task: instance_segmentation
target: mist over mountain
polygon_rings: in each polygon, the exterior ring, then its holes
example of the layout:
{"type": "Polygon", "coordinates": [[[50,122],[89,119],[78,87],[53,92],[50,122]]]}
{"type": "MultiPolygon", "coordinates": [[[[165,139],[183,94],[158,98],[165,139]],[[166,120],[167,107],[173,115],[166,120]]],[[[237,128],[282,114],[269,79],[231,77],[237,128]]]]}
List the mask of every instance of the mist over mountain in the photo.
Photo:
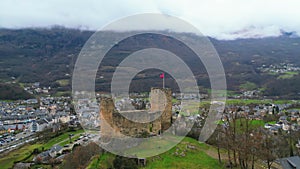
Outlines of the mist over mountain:
{"type": "MultiPolygon", "coordinates": [[[[94,32],[75,29],[69,29],[57,26],[50,29],[41,28],[11,29],[0,29],[0,75],[1,85],[18,84],[40,82],[42,86],[49,86],[53,88],[53,92],[60,91],[70,91],[71,87],[70,83],[62,85],[60,80],[66,80],[70,81],[76,59],[82,47],[88,39],[94,32]]],[[[257,37],[253,38],[230,40],[219,40],[212,38],[209,38],[218,52],[222,61],[226,74],[228,90],[238,92],[249,90],[242,87],[243,85],[251,83],[256,84],[255,89],[261,89],[263,95],[271,97],[281,96],[284,98],[298,98],[300,80],[300,76],[296,68],[300,65],[300,59],[299,55],[300,51],[300,39],[295,32],[286,32],[282,31],[281,36],[264,38],[257,37]],[[272,73],[272,71],[280,70],[280,66],[283,69],[295,68],[295,71],[291,71],[272,73]]],[[[110,82],[107,77],[111,76],[113,72],[110,66],[114,64],[118,57],[122,57],[125,49],[115,47],[112,53],[113,57],[106,59],[104,64],[98,71],[96,82],[96,91],[108,91],[110,82]]],[[[148,70],[138,73],[130,87],[136,91],[147,91],[151,86],[160,85],[161,81],[157,78],[160,71],[156,70],[148,70]]],[[[209,88],[209,84],[208,77],[203,65],[193,63],[193,60],[187,54],[186,59],[195,70],[199,86],[205,88],[209,88]]],[[[162,43],[161,36],[148,36],[149,43],[162,43]]],[[[176,82],[168,75],[166,85],[170,87],[176,86],[176,82]]],[[[129,39],[127,43],[129,49],[135,41],[135,39],[129,39]]],[[[170,47],[174,46],[169,39],[164,39],[164,43],[170,43],[170,47]]]]}
{"type": "MultiPolygon", "coordinates": [[[[92,30],[97,30],[108,24],[125,17],[145,13],[157,13],[177,17],[189,23],[194,26],[205,35],[219,39],[253,38],[256,37],[271,37],[280,36],[282,31],[300,33],[299,18],[300,18],[299,7],[299,1],[295,0],[278,1],[270,0],[260,0],[242,1],[238,0],[222,1],[197,1],[191,0],[175,2],[171,0],[159,1],[150,1],[142,2],[138,0],[124,1],[113,0],[107,1],[100,0],[76,1],[67,0],[63,1],[57,0],[43,0],[45,1],[29,0],[25,1],[19,0],[14,1],[8,0],[2,0],[0,3],[0,27],[16,29],[17,28],[40,27],[50,27],[53,25],[62,25],[69,28],[92,30]]],[[[156,24],[156,28],[164,29],[163,24],[156,24]]]]}

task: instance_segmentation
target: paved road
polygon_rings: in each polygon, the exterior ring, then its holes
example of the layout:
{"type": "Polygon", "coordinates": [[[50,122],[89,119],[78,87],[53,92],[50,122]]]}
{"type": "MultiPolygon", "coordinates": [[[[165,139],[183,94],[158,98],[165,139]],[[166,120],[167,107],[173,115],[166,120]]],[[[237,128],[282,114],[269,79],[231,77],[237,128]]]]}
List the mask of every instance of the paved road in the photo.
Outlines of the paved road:
{"type": "Polygon", "coordinates": [[[34,134],[36,133],[26,132],[23,132],[19,133],[14,136],[15,140],[11,141],[12,142],[5,143],[1,146],[0,147],[0,154],[6,152],[10,151],[17,148],[17,147],[21,147],[20,146],[33,141],[37,139],[36,135],[34,134]]]}

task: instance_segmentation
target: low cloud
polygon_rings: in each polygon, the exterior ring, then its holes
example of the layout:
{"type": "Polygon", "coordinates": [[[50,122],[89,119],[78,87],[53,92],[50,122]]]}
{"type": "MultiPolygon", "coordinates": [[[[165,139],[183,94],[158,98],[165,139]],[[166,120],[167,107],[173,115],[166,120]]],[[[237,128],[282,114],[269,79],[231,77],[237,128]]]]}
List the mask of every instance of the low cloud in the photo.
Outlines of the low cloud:
{"type": "Polygon", "coordinates": [[[195,26],[205,35],[221,39],[229,39],[253,37],[260,37],[279,36],[282,31],[300,33],[300,12],[299,8],[300,4],[299,0],[213,0],[193,1],[189,0],[183,1],[166,0],[162,1],[158,0],[148,1],[132,0],[128,1],[106,0],[62,0],[1,0],[0,5],[0,27],[11,28],[36,27],[47,27],[55,25],[61,25],[67,27],[96,30],[120,18],[141,13],[162,13],[178,17],[185,20],[195,26]]]}

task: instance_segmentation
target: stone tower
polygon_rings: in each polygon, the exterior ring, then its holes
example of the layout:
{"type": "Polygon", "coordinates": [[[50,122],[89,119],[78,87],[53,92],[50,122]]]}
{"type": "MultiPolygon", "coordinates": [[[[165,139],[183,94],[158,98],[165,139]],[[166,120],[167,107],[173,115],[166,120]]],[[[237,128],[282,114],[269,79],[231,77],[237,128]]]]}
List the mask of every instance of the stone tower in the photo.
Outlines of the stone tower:
{"type": "Polygon", "coordinates": [[[160,116],[161,121],[162,131],[164,131],[168,129],[171,125],[172,111],[172,94],[171,89],[167,88],[151,88],[150,98],[151,112],[161,112],[161,118],[160,116]]]}

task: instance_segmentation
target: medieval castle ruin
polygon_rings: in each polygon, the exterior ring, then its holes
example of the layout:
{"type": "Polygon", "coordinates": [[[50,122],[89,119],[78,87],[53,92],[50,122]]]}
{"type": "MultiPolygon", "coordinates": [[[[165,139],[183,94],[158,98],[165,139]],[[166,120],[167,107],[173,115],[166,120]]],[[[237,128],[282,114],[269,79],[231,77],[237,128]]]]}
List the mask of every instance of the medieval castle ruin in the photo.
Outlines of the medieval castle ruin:
{"type": "Polygon", "coordinates": [[[101,130],[101,137],[116,137],[124,135],[134,137],[145,137],[149,135],[158,135],[167,130],[171,126],[172,120],[172,94],[170,89],[152,88],[150,94],[150,104],[151,106],[150,110],[143,110],[121,111],[117,111],[112,98],[101,98],[100,116],[101,130]]]}

